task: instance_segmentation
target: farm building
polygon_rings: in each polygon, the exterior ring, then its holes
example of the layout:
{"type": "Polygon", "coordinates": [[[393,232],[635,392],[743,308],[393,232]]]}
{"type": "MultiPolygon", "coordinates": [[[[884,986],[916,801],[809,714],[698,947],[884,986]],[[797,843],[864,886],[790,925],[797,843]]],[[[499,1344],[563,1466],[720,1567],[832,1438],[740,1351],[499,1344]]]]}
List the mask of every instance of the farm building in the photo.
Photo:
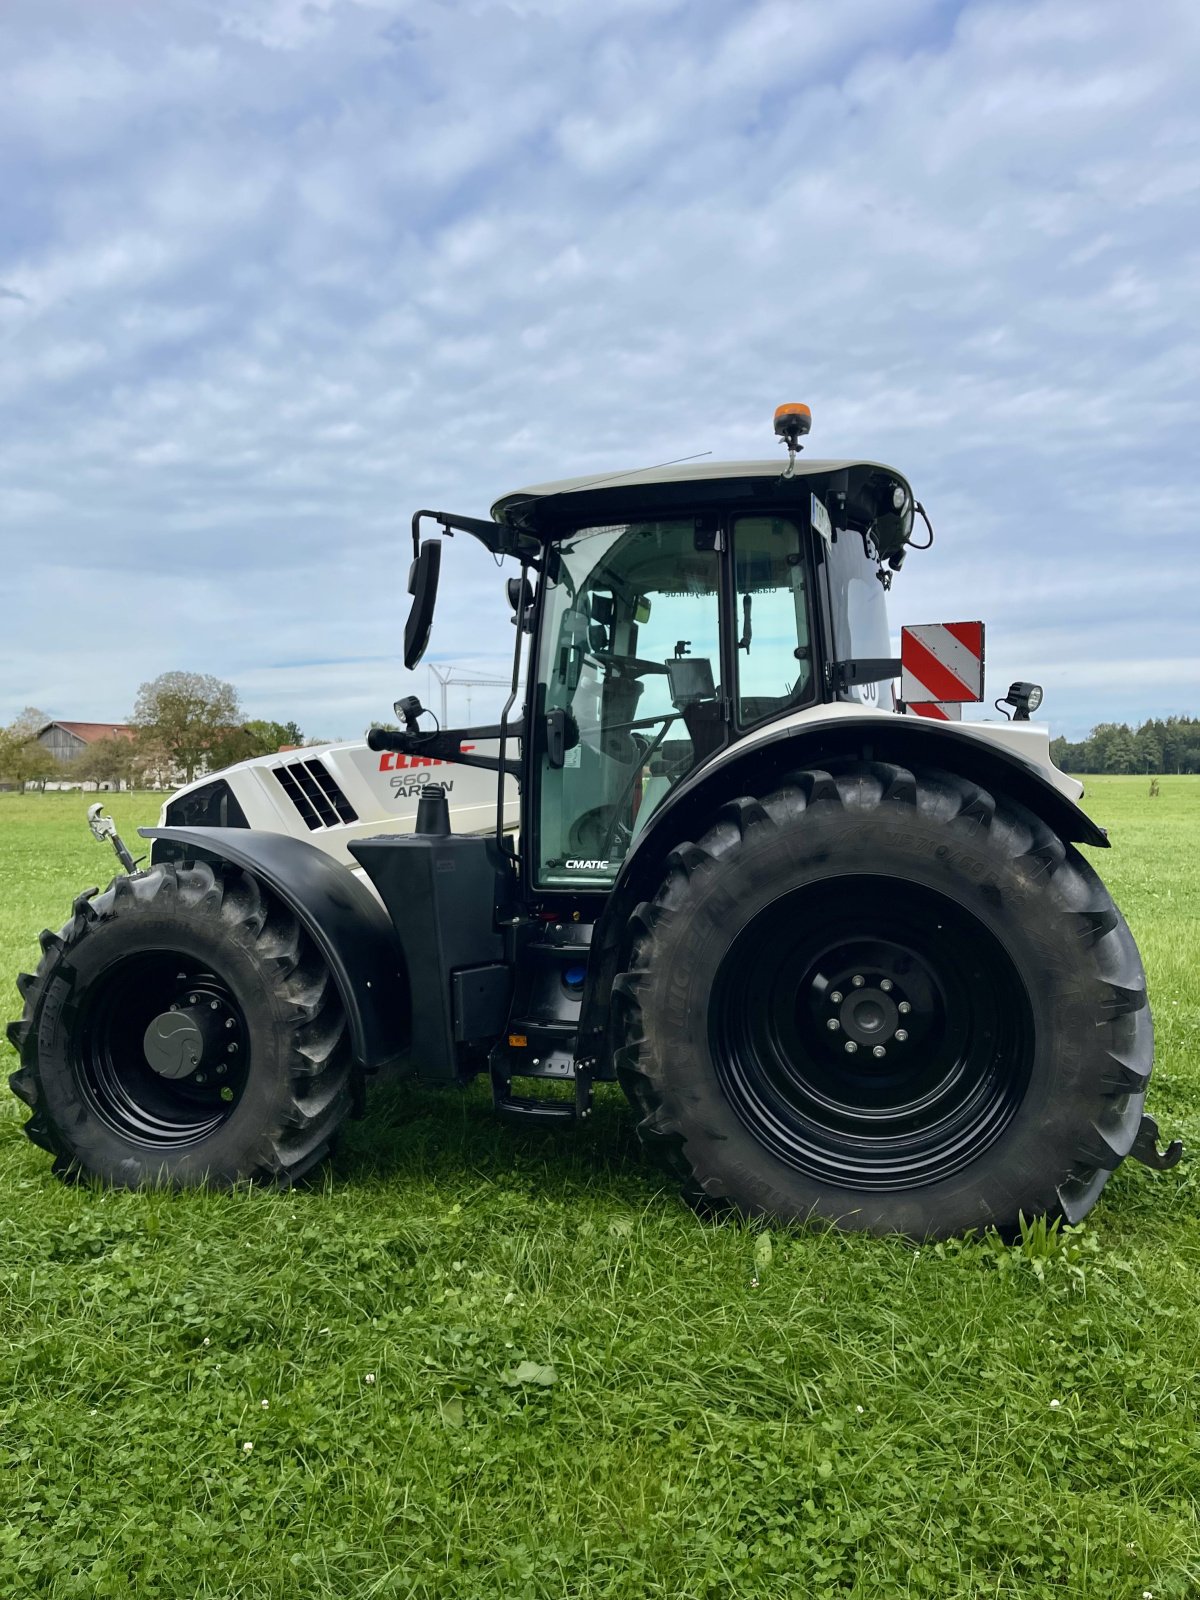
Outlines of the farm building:
{"type": "Polygon", "coordinates": [[[67,763],[77,759],[88,746],[101,740],[116,739],[133,740],[134,730],[129,725],[68,721],[51,721],[38,731],[38,741],[60,761],[67,763]]]}

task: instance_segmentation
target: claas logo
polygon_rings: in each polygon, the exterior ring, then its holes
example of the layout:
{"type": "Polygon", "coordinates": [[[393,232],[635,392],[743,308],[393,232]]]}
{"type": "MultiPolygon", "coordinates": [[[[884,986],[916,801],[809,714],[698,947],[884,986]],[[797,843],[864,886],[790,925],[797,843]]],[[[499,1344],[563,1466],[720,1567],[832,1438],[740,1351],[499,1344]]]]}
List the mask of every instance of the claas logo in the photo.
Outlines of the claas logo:
{"type": "MultiPolygon", "coordinates": [[[[381,755],[378,770],[384,772],[438,767],[450,764],[443,759],[413,755],[407,755],[397,752],[387,752],[381,755]]],[[[460,745],[460,750],[465,753],[474,750],[475,745],[460,745]]]]}

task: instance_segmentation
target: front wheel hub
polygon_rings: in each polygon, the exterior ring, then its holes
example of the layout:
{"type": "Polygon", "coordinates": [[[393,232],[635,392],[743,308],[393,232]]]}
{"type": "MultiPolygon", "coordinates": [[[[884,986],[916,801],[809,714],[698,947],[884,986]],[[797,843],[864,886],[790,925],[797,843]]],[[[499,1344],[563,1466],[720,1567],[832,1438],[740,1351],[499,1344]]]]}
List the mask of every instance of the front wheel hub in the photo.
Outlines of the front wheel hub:
{"type": "Polygon", "coordinates": [[[160,951],[133,954],[116,963],[93,986],[83,1007],[75,1044],[75,1068],[80,1086],[100,1118],[122,1137],[144,1146],[177,1148],[201,1142],[232,1115],[244,1090],[250,1065],[250,1037],[245,1016],[230,986],[218,975],[182,952],[160,951]]]}
{"type": "Polygon", "coordinates": [[[214,998],[205,1003],[164,1011],[150,1022],[143,1037],[143,1048],[150,1067],[162,1077],[174,1080],[183,1079],[196,1072],[216,1068],[229,1042],[227,1024],[231,1014],[229,1006],[214,998]]]}

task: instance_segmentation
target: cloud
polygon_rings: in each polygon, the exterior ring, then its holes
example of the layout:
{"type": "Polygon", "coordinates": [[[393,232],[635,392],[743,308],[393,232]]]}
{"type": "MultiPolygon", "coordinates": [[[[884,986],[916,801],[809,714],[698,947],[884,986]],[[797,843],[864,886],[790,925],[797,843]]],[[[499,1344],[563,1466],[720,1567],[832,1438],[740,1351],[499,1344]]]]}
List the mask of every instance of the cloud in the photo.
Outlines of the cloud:
{"type": "MultiPolygon", "coordinates": [[[[908,473],[939,529],[934,553],[910,559],[893,592],[893,621],[985,615],[993,692],[1020,675],[1047,682],[1047,717],[1071,733],[1109,716],[1198,708],[1197,641],[1189,595],[1200,308],[1200,128],[1189,67],[1200,44],[1200,14],[1180,0],[1136,13],[1110,0],[903,0],[805,8],[772,0],[627,0],[621,4],[212,0],[187,8],[89,7],[80,0],[20,0],[6,9],[0,80],[0,173],[8,222],[0,265],[0,487],[8,624],[0,651],[0,719],[32,701],[61,716],[118,718],[145,677],[182,665],[233,678],[251,713],[295,718],[312,733],[354,732],[412,687],[399,666],[410,511],[429,504],[478,513],[516,484],[712,451],[717,458],[770,453],[769,411],[792,396],[814,404],[813,452],[890,459],[908,473]]],[[[461,538],[450,547],[432,650],[479,676],[504,675],[511,634],[496,569],[461,538]]]]}

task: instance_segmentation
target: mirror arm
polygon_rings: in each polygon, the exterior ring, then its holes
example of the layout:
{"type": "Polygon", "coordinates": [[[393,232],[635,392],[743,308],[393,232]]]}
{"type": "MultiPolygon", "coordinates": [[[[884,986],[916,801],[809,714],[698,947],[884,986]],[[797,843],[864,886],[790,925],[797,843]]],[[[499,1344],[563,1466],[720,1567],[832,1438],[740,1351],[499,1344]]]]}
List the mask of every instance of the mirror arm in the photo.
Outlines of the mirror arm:
{"type": "Polygon", "coordinates": [[[421,519],[433,519],[449,537],[456,531],[467,533],[480,540],[494,555],[518,557],[531,567],[541,568],[537,557],[541,549],[540,542],[532,535],[521,533],[505,525],[488,520],[424,508],[415,512],[412,518],[412,533],[414,557],[418,554],[420,538],[419,530],[421,519]]]}
{"type": "MultiPolygon", "coordinates": [[[[374,751],[393,751],[434,760],[499,772],[502,765],[498,757],[462,751],[462,740],[499,739],[504,731],[500,724],[413,734],[390,729],[372,728],[367,735],[367,747],[374,751]]],[[[505,759],[503,765],[505,774],[520,778],[520,761],[505,759]]],[[[520,738],[523,734],[523,722],[508,724],[507,736],[520,738]]]]}

